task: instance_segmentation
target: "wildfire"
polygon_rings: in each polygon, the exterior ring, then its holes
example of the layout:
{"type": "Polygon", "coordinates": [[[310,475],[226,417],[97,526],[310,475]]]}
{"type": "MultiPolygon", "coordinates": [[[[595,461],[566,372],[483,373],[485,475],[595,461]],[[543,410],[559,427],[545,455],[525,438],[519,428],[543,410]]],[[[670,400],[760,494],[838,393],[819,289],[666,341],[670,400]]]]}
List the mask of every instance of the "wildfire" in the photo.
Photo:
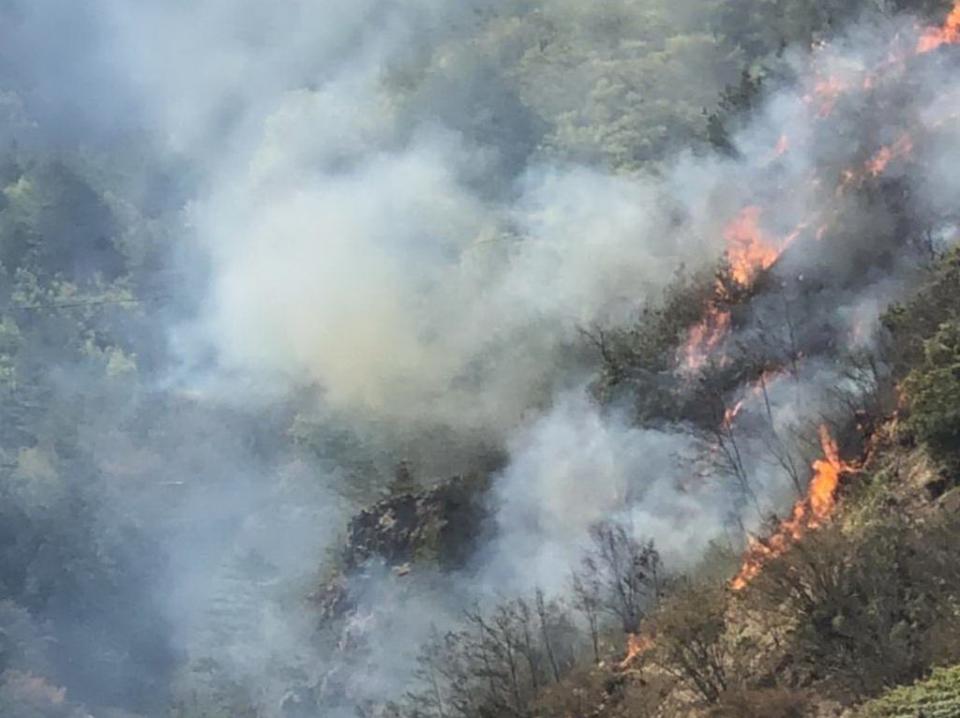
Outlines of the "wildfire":
{"type": "Polygon", "coordinates": [[[636,633],[638,634],[628,634],[627,641],[627,653],[625,657],[619,664],[619,669],[624,670],[630,666],[636,659],[651,651],[655,646],[655,642],[652,636],[636,633]]]}
{"type": "MultiPolygon", "coordinates": [[[[811,219],[800,223],[795,230],[785,237],[772,237],[764,233],[761,224],[762,209],[758,206],[747,206],[729,223],[723,232],[732,279],[742,287],[748,287],[758,275],[775,264],[787,247],[808,230],[813,230],[817,240],[822,240],[830,229],[830,222],[811,219]]],[[[859,87],[864,91],[872,91],[883,76],[905,66],[911,51],[900,46],[891,50],[887,61],[867,72],[859,80],[831,74],[818,77],[804,101],[815,108],[817,115],[822,118],[829,117],[840,98],[859,87]]],[[[730,331],[731,315],[719,302],[713,301],[707,306],[705,318],[690,330],[687,341],[680,354],[683,368],[689,372],[702,368],[730,331]]],[[[836,189],[838,199],[849,189],[860,185],[868,178],[882,176],[892,161],[911,155],[914,148],[913,138],[905,132],[892,144],[881,148],[861,166],[842,170],[836,189]]],[[[945,44],[960,44],[960,0],[956,0],[955,5],[942,26],[928,28],[923,31],[913,54],[927,53],[945,44]]],[[[790,151],[790,139],[784,134],[779,137],[772,154],[774,160],[790,151]]],[[[743,405],[732,409],[726,420],[732,422],[743,405]]]]}
{"type": "Polygon", "coordinates": [[[719,309],[715,304],[711,303],[703,320],[691,329],[688,339],[683,351],[684,361],[684,368],[688,371],[695,371],[703,367],[712,353],[728,333],[731,323],[731,316],[729,312],[719,309]]]}
{"type": "MultiPolygon", "coordinates": [[[[728,223],[723,232],[732,279],[745,288],[749,286],[759,273],[769,268],[778,260],[785,248],[797,238],[807,226],[803,223],[781,242],[772,241],[760,228],[761,209],[756,206],[749,206],[740,211],[736,217],[728,223]]],[[[731,315],[715,302],[711,302],[702,321],[691,329],[682,353],[684,359],[683,366],[688,371],[695,371],[702,367],[730,330],[731,315]]],[[[718,285],[718,294],[723,292],[723,285],[718,285]]]]}
{"type": "Polygon", "coordinates": [[[953,9],[941,27],[927,29],[922,35],[918,42],[916,49],[916,54],[923,54],[931,52],[944,45],[960,43],[960,0],[958,0],[953,9]]]}
{"type": "MultiPolygon", "coordinates": [[[[741,590],[757,575],[767,561],[781,554],[806,533],[819,527],[833,513],[840,476],[852,468],[841,460],[835,441],[825,426],[819,430],[823,456],[812,464],[813,474],[805,497],[795,504],[790,515],[771,536],[765,539],[751,539],[742,567],[732,583],[733,590],[741,590]]],[[[954,7],[942,25],[921,30],[916,46],[897,40],[891,48],[887,60],[872,68],[859,69],[854,73],[825,73],[817,77],[804,100],[819,118],[828,117],[847,92],[871,92],[892,73],[905,71],[909,58],[933,51],[945,45],[960,44],[960,0],[955,0],[954,7]]],[[[732,280],[742,287],[749,287],[759,274],[773,266],[791,243],[808,231],[819,241],[825,238],[840,210],[839,202],[834,207],[802,222],[787,236],[776,236],[765,233],[761,220],[763,210],[758,206],[744,207],[723,231],[732,280]]],[[[691,329],[682,354],[687,370],[702,367],[728,334],[731,327],[731,315],[718,298],[708,304],[705,318],[691,329]]],[[[880,148],[864,162],[841,171],[835,193],[838,200],[847,191],[887,172],[891,163],[909,156],[914,150],[914,138],[905,131],[890,144],[880,148]]],[[[762,387],[765,377],[741,394],[735,404],[726,410],[722,424],[729,428],[762,387]]],[[[791,148],[787,135],[782,135],[773,151],[773,159],[783,156],[791,148]]],[[[627,661],[634,655],[632,642],[627,661]]],[[[862,330],[858,326],[854,331],[857,337],[862,330]]],[[[716,297],[723,297],[721,286],[716,297]]]]}
{"type": "Polygon", "coordinates": [[[745,207],[724,229],[724,237],[733,278],[741,285],[747,286],[759,272],[772,266],[780,256],[780,249],[773,245],[763,233],[759,224],[761,209],[756,206],[745,207]]]}
{"type": "Polygon", "coordinates": [[[817,80],[814,85],[812,93],[804,98],[808,104],[817,103],[817,115],[821,118],[827,118],[833,111],[837,102],[848,89],[847,85],[838,77],[831,76],[817,80]]]}
{"type": "Polygon", "coordinates": [[[914,148],[912,136],[905,132],[892,144],[881,147],[863,166],[861,170],[847,169],[842,171],[836,194],[838,198],[842,196],[846,190],[852,187],[861,185],[867,177],[875,178],[884,174],[891,162],[911,155],[914,148]]]}
{"type": "Polygon", "coordinates": [[[873,158],[867,162],[865,170],[866,174],[876,177],[880,176],[886,169],[890,162],[896,159],[907,156],[913,151],[913,140],[909,134],[904,133],[896,142],[888,146],[882,147],[873,158]]]}
{"type": "Polygon", "coordinates": [[[836,504],[836,492],[842,474],[853,468],[841,460],[837,445],[826,426],[820,426],[820,441],[824,456],[812,464],[814,474],[809,486],[807,497],[797,502],[790,518],[782,523],[775,534],[765,540],[752,539],[740,571],[730,584],[733,591],[739,591],[746,587],[752,579],[756,577],[768,561],[784,553],[792,543],[800,539],[809,531],[817,528],[832,514],[836,504]]]}
{"type": "Polygon", "coordinates": [[[722,424],[724,428],[728,429],[733,426],[736,419],[740,414],[748,401],[756,399],[763,396],[769,386],[785,375],[785,372],[781,370],[770,370],[764,372],[756,381],[752,383],[741,399],[740,399],[732,406],[726,409],[722,424]]]}
{"type": "MultiPolygon", "coordinates": [[[[817,116],[823,119],[830,116],[840,98],[853,88],[859,86],[865,91],[872,91],[884,74],[903,68],[911,52],[893,49],[888,60],[865,75],[859,83],[846,81],[838,76],[819,77],[814,84],[810,93],[803,98],[808,105],[815,105],[817,116]]],[[[929,53],[945,45],[960,44],[960,0],[956,0],[953,8],[942,25],[924,29],[913,50],[913,55],[921,55],[929,53]]]]}
{"type": "Polygon", "coordinates": [[[745,401],[743,398],[725,411],[724,418],[722,424],[725,429],[732,427],[736,419],[742,411],[745,401]]]}

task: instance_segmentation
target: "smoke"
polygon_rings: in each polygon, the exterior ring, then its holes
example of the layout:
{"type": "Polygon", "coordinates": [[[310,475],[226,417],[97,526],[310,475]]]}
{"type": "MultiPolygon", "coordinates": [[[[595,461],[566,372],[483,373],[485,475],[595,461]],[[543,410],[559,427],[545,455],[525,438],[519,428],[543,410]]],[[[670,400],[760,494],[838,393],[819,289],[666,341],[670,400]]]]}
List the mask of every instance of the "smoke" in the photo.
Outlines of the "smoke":
{"type": "MultiPolygon", "coordinates": [[[[655,184],[545,159],[517,162],[544,138],[535,121],[515,116],[504,65],[481,57],[478,47],[455,52],[451,44],[478,36],[507,47],[512,38],[499,36],[506,18],[525,18],[526,9],[480,3],[445,9],[440,3],[406,3],[402,8],[373,3],[295,4],[283,10],[211,2],[189,8],[104,6],[132,85],[170,150],[184,154],[204,178],[189,214],[194,234],[211,261],[211,280],[203,318],[185,340],[188,363],[213,351],[222,370],[256,373],[264,381],[317,383],[330,404],[364,416],[454,426],[502,439],[530,405],[542,402],[570,370],[569,348],[578,327],[612,315],[624,317],[644,293],[661,289],[679,258],[696,256],[699,245],[664,231],[655,184]],[[473,117],[471,104],[490,95],[486,117],[473,117]],[[487,131],[506,125],[509,137],[487,131]]],[[[549,13],[569,16],[560,3],[549,13]]]]}
{"type": "MultiPolygon", "coordinates": [[[[121,703],[145,687],[150,670],[171,686],[150,685],[146,711],[202,687],[218,700],[234,689],[276,715],[291,686],[308,687],[327,699],[324,715],[395,696],[409,686],[417,645],[471,602],[540,588],[563,594],[595,522],[611,518],[656,541],[670,566],[681,567],[791,503],[816,454],[816,425],[869,398],[869,385],[845,371],[838,358],[875,346],[884,307],[907,291],[924,250],[951,242],[956,232],[958,94],[948,91],[952,53],[915,57],[916,28],[908,18],[867,19],[827,46],[785,52],[780,86],[755,107],[726,155],[696,147],[675,154],[663,128],[676,120],[675,143],[688,146],[703,131],[701,111],[736,74],[734,61],[699,30],[696,6],[670,9],[652,31],[628,2],[586,14],[576,3],[408,2],[123,2],[104,0],[73,9],[56,2],[12,3],[4,53],[3,136],[37,144],[106,144],[133,137],[150,163],[179,174],[161,206],[178,205],[176,216],[149,217],[176,235],[161,262],[174,278],[160,282],[174,297],[157,317],[139,317],[167,341],[114,359],[115,378],[96,385],[82,367],[59,367],[59,394],[77,394],[84,408],[68,418],[98,481],[91,533],[122,546],[114,528],[132,523],[148,543],[131,549],[132,561],[157,554],[142,572],[120,629],[158,654],[100,679],[82,700],[121,703]],[[748,207],[777,259],[706,359],[738,368],[756,359],[771,375],[744,372],[716,391],[729,408],[743,402],[721,439],[690,419],[636,422],[645,389],[627,386],[617,406],[602,406],[592,391],[599,360],[581,341],[582,328],[630,329],[643,309],[655,308],[680,267],[711,268],[728,247],[726,227],[748,207]],[[490,453],[507,456],[491,491],[495,534],[462,572],[401,577],[372,566],[349,583],[355,609],[341,632],[317,636],[310,595],[355,503],[344,495],[375,496],[391,463],[411,455],[420,472],[438,476],[471,468],[490,453]],[[633,37],[665,35],[662,65],[637,52],[633,37]],[[151,635],[133,634],[137,609],[157,620],[151,635]],[[139,361],[148,367],[139,386],[124,371],[139,361]],[[722,451],[736,440],[735,477],[722,451]]],[[[71,499],[57,451],[40,445],[17,454],[14,496],[25,514],[71,499]]],[[[18,662],[19,670],[59,672],[72,691],[89,677],[75,666],[50,667],[33,647],[18,662]]],[[[42,629],[18,607],[3,605],[4,623],[32,647],[42,629]]],[[[60,638],[72,647],[97,642],[98,625],[60,638]]],[[[670,369],[677,395],[693,392],[693,381],[670,369]]],[[[139,187],[155,181],[131,170],[139,187]]]]}
{"type": "Polygon", "coordinates": [[[701,553],[708,541],[723,533],[721,487],[695,481],[696,446],[693,437],[678,428],[672,432],[635,428],[625,416],[603,416],[584,391],[560,396],[554,408],[516,436],[511,447],[512,461],[496,484],[498,533],[486,561],[485,583],[523,594],[538,586],[552,593],[564,593],[578,556],[585,550],[589,528],[604,520],[621,520],[637,530],[637,536],[654,536],[667,559],[680,564],[701,553]]]}
{"type": "MultiPolygon", "coordinates": [[[[291,132],[282,131],[280,148],[270,136],[256,150],[247,175],[233,178],[227,190],[195,210],[198,233],[210,244],[215,268],[209,314],[204,323],[226,367],[270,373],[318,383],[333,406],[394,420],[425,421],[498,433],[509,429],[567,363],[559,354],[576,338],[576,328],[635,307],[637,290],[659,289],[676,262],[680,247],[641,240],[656,227],[648,214],[655,201],[650,187],[583,169],[532,169],[517,182],[515,203],[497,207],[471,191],[466,176],[483,158],[456,137],[436,130],[400,151],[356,158],[334,175],[302,168],[299,147],[292,167],[285,157],[291,132]]],[[[310,99],[307,112],[325,106],[310,99]]]]}

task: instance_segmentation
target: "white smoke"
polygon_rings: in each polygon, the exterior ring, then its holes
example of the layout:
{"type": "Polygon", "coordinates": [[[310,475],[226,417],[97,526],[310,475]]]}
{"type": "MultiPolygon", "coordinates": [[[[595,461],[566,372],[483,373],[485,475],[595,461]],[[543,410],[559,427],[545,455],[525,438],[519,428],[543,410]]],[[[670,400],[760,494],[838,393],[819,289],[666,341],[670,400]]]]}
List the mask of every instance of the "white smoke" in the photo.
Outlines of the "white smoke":
{"type": "Polygon", "coordinates": [[[538,586],[553,593],[567,590],[571,570],[587,546],[589,528],[610,518],[627,523],[638,538],[655,538],[660,549],[675,566],[699,555],[709,542],[723,535],[725,517],[722,485],[701,483],[696,476],[697,445],[690,433],[640,429],[630,424],[627,417],[601,414],[598,405],[583,391],[561,397],[554,408],[513,439],[512,461],[496,484],[498,535],[491,548],[485,580],[491,586],[506,587],[523,594],[538,586]]]}
{"type": "MultiPolygon", "coordinates": [[[[383,435],[432,435],[435,443],[490,443],[510,454],[493,490],[497,535],[467,574],[431,578],[423,591],[375,574],[360,597],[356,631],[379,632],[375,655],[349,684],[376,699],[404,687],[416,641],[475,594],[540,587],[562,592],[595,522],[612,517],[655,540],[673,566],[694,560],[736,520],[750,530],[795,498],[790,479],[770,456],[771,431],[803,474],[817,448],[804,444],[812,426],[829,417],[836,389],[858,392],[829,362],[844,350],[871,347],[882,309],[909,285],[909,261],[864,264],[876,237],[894,235],[890,213],[837,188],[841,170],[861,165],[907,125],[931,132],[916,148],[917,166],[893,161],[889,175],[909,182],[940,243],[956,232],[956,93],[940,92],[946,72],[932,60],[888,120],[878,118],[865,89],[835,97],[830,82],[856,88],[869,68],[884,64],[891,41],[914,33],[908,20],[859,24],[844,40],[821,49],[787,52],[794,83],[769,96],[736,138],[737,158],[693,150],[639,171],[630,160],[636,122],[659,123],[661,115],[636,113],[636,91],[596,76],[587,56],[574,73],[551,59],[551,22],[606,38],[577,3],[555,0],[533,14],[524,3],[346,0],[268,4],[259,0],[131,3],[102,0],[81,13],[45,1],[25,10],[24,38],[35,38],[45,18],[80,18],[96,27],[96,51],[82,64],[101,80],[90,96],[112,98],[92,112],[97,124],[144,130],[153,152],[184,167],[191,191],[183,253],[208,269],[198,316],[175,327],[176,383],[214,388],[195,397],[212,412],[178,426],[180,443],[153,445],[157,476],[172,485],[198,475],[207,481],[177,504],[178,520],[159,531],[175,556],[165,597],[176,643],[194,657],[209,652],[276,704],[284,653],[309,684],[325,669],[343,669],[339,654],[317,652],[307,633],[312,613],[288,593],[303,588],[352,509],[326,487],[348,472],[326,455],[318,468],[293,463],[276,435],[264,457],[214,423],[223,405],[264,411],[302,391],[300,404],[357,430],[365,452],[382,450],[383,435]],[[732,354],[762,340],[813,348],[794,377],[773,379],[762,398],[741,385],[744,465],[758,505],[731,502],[729,479],[704,468],[704,437],[686,423],[638,428],[629,412],[603,409],[583,389],[597,362],[577,343],[583,326],[625,327],[670,284],[678,267],[710,267],[724,251],[724,225],[750,205],[760,206],[762,230],[773,238],[803,231],[771,276],[782,288],[756,297],[722,348],[732,354]],[[237,593],[229,566],[257,555],[277,570],[214,618],[223,597],[237,593]],[[784,311],[792,311],[799,337],[788,336],[784,311]]],[[[696,101],[713,95],[732,67],[699,32],[682,40],[670,67],[631,65],[632,72],[670,84],[650,104],[667,104],[688,80],[696,101]]],[[[641,34],[643,15],[611,1],[608,16],[641,34]]],[[[101,452],[116,452],[123,439],[104,433],[101,452]]],[[[145,514],[162,501],[150,495],[137,508],[145,514]]],[[[46,70],[37,88],[60,87],[46,70]]],[[[471,452],[451,450],[453,467],[471,452]]]]}
{"type": "MultiPolygon", "coordinates": [[[[816,452],[816,425],[830,418],[837,388],[858,394],[830,363],[835,352],[871,346],[880,312],[905,286],[889,267],[852,282],[863,240],[849,239],[835,224],[842,213],[864,238],[890,222],[836,189],[843,169],[862,166],[880,146],[896,139],[898,123],[918,124],[924,101],[853,143],[835,134],[870,98],[849,90],[884,58],[883,48],[908,24],[863,25],[829,48],[791,53],[795,84],[771,96],[736,140],[738,158],[688,153],[651,172],[626,174],[557,160],[548,152],[526,156],[520,170],[505,171],[504,148],[471,131],[428,80],[412,97],[428,104],[414,109],[391,85],[390,64],[407,56],[404,40],[421,41],[423,54],[450,52],[443,26],[451,11],[425,4],[389,17],[383,33],[364,32],[363,11],[343,20],[343,33],[308,47],[299,27],[279,49],[269,28],[252,47],[232,37],[226,44],[193,37],[160,64],[212,65],[212,81],[149,87],[149,96],[174,98],[164,122],[174,146],[200,157],[205,181],[189,212],[195,237],[211,259],[211,281],[203,315],[190,330],[197,346],[213,346],[221,370],[284,386],[317,385],[325,403],[346,414],[425,428],[438,425],[505,443],[511,459],[495,487],[497,538],[481,552],[476,576],[458,576],[413,606],[389,577],[374,585],[358,613],[381,627],[402,624],[419,636],[457,604],[457,581],[476,586],[475,595],[540,587],[561,593],[596,521],[612,518],[627,523],[638,538],[653,538],[674,567],[697,559],[711,542],[728,540],[735,525],[751,530],[796,499],[796,488],[781,463],[789,461],[804,482],[816,452]],[[772,381],[762,400],[745,387],[738,448],[752,500],[731,501],[732,479],[710,465],[711,445],[689,425],[638,429],[627,415],[602,411],[581,386],[590,364],[569,355],[581,326],[629,326],[639,307],[658,298],[679,266],[710,266],[725,248],[723,227],[747,206],[758,206],[765,237],[800,235],[774,276],[792,289],[757,299],[750,316],[725,345],[732,352],[738,340],[787,342],[782,303],[795,302],[801,343],[829,356],[805,359],[794,377],[772,381]],[[826,283],[818,290],[805,279],[809,274],[826,283]]],[[[411,656],[382,646],[383,654],[363,666],[370,682],[353,690],[380,697],[396,690],[411,656]]],[[[473,77],[464,58],[448,58],[457,71],[473,77]]],[[[220,20],[225,9],[211,4],[204,9],[220,20]]],[[[894,161],[891,177],[906,170],[894,161]]],[[[930,201],[942,206],[939,188],[930,201]]]]}

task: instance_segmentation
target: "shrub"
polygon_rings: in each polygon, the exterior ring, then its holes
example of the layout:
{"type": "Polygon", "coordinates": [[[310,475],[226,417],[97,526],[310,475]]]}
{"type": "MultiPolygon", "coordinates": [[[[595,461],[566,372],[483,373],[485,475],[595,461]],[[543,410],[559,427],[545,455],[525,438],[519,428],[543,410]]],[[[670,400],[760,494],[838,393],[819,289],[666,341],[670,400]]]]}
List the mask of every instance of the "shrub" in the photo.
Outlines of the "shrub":
{"type": "Polygon", "coordinates": [[[731,686],[732,647],[725,636],[727,625],[727,603],[723,586],[688,583],[680,587],[665,601],[655,616],[657,656],[658,662],[667,672],[708,703],[716,703],[731,686]]]}
{"type": "Polygon", "coordinates": [[[786,654],[791,656],[795,672],[807,680],[819,681],[840,695],[864,697],[876,694],[887,686],[914,680],[940,661],[955,660],[960,639],[954,607],[960,596],[960,558],[954,550],[960,522],[956,516],[942,516],[916,526],[896,517],[874,522],[851,536],[835,525],[813,532],[784,555],[769,563],[745,592],[745,600],[772,626],[778,625],[786,637],[786,654]]]}
{"type": "Polygon", "coordinates": [[[933,337],[925,342],[923,361],[910,374],[904,384],[904,390],[910,406],[910,416],[906,423],[908,429],[929,448],[934,457],[955,468],[960,462],[960,321],[953,321],[942,325],[933,337]]]}
{"type": "Polygon", "coordinates": [[[646,675],[642,678],[607,667],[590,666],[577,669],[565,678],[563,682],[547,688],[536,702],[535,711],[536,718],[556,718],[562,716],[594,716],[601,715],[605,718],[652,718],[663,715],[662,704],[673,687],[670,677],[659,675],[646,675]]]}
{"type": "Polygon", "coordinates": [[[908,303],[892,307],[883,317],[883,322],[890,334],[892,340],[887,348],[886,354],[893,365],[896,376],[902,378],[917,364],[923,361],[925,350],[925,343],[935,335],[945,323],[960,321],[960,292],[956,291],[960,284],[960,248],[956,248],[943,257],[936,265],[930,278],[908,303]]]}
{"type": "Polygon", "coordinates": [[[729,692],[721,696],[717,706],[709,713],[709,718],[803,718],[809,705],[809,696],[805,693],[782,688],[770,688],[755,690],[741,690],[729,692]]]}
{"type": "Polygon", "coordinates": [[[857,714],[857,718],[915,718],[920,715],[926,718],[951,718],[960,715],[960,665],[952,668],[936,670],[930,678],[911,686],[898,687],[880,698],[865,705],[857,714]]]}

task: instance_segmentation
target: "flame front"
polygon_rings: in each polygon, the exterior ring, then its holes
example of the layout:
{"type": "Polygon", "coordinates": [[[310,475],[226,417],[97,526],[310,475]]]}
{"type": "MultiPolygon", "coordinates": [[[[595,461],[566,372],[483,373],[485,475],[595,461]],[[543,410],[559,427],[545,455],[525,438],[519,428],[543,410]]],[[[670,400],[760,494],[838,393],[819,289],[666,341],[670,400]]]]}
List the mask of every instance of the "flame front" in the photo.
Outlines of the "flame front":
{"type": "Polygon", "coordinates": [[[741,285],[747,286],[759,272],[768,268],[778,259],[780,252],[761,231],[760,224],[761,211],[759,207],[753,206],[743,209],[737,217],[729,223],[724,232],[724,237],[733,278],[741,285]]]}
{"type": "Polygon", "coordinates": [[[772,159],[778,159],[786,154],[790,148],[790,143],[788,135],[784,134],[781,134],[777,142],[773,152],[772,159]]]}
{"type": "Polygon", "coordinates": [[[734,591],[741,591],[757,576],[768,561],[781,555],[795,542],[802,538],[808,531],[818,528],[834,511],[836,504],[836,494],[841,475],[852,468],[841,460],[836,442],[826,426],[822,425],[820,429],[820,441],[824,456],[812,464],[814,474],[809,486],[807,496],[795,504],[791,517],[780,525],[776,533],[764,540],[752,539],[740,571],[730,584],[734,591]]]}
{"type": "MultiPolygon", "coordinates": [[[[724,228],[723,235],[732,278],[742,287],[748,287],[761,272],[769,268],[779,259],[783,252],[805,229],[805,225],[800,226],[782,241],[772,240],[760,227],[761,209],[756,206],[749,206],[740,211],[724,228]]],[[[687,341],[682,352],[684,369],[690,373],[704,366],[713,352],[720,344],[729,331],[731,324],[731,315],[714,300],[709,303],[702,321],[690,329],[687,341]]],[[[722,296],[725,290],[722,284],[717,285],[717,297],[722,296]]]]}
{"type": "MultiPolygon", "coordinates": [[[[833,512],[836,502],[836,491],[842,474],[852,468],[841,461],[836,443],[826,427],[821,427],[819,435],[824,457],[812,463],[813,474],[806,497],[796,503],[790,515],[773,535],[763,540],[751,539],[742,567],[732,583],[733,590],[741,590],[758,574],[766,562],[784,552],[807,532],[820,526],[833,512]]],[[[763,210],[757,206],[743,208],[725,229],[724,237],[732,279],[744,288],[749,287],[762,272],[772,267],[791,244],[809,229],[817,240],[822,240],[830,230],[835,208],[803,220],[791,234],[781,237],[765,235],[761,222],[763,210]]],[[[905,71],[909,57],[929,53],[947,45],[960,45],[960,0],[956,1],[942,25],[921,30],[916,46],[893,46],[886,61],[859,77],[819,75],[803,100],[821,120],[830,115],[844,94],[858,90],[870,92],[891,73],[905,71]]],[[[731,314],[723,305],[724,287],[718,285],[716,297],[707,304],[704,320],[690,329],[682,355],[685,370],[696,370],[705,365],[731,330],[731,314]]],[[[835,194],[838,199],[848,190],[885,174],[893,162],[909,157],[914,151],[914,137],[906,131],[890,144],[880,148],[863,163],[841,171],[835,194]]],[[[730,429],[757,386],[745,394],[724,415],[721,425],[730,429]]],[[[774,159],[783,156],[790,148],[789,137],[781,135],[772,154],[774,159]]]]}

